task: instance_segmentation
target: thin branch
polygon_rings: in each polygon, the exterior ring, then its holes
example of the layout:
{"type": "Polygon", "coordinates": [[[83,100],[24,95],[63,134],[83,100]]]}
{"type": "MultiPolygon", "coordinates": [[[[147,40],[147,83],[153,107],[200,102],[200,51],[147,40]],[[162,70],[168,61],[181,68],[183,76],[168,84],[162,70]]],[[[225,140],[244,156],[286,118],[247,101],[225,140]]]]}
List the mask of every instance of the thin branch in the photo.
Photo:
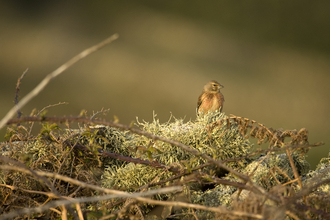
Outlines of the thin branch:
{"type": "Polygon", "coordinates": [[[104,113],[110,111],[110,109],[107,109],[103,110],[103,107],[101,110],[94,113],[93,111],[93,114],[90,118],[90,119],[94,119],[95,116],[101,113],[106,114],[104,113]]]}
{"type": "Polygon", "coordinates": [[[41,194],[47,196],[51,198],[59,198],[58,196],[51,192],[47,192],[39,191],[24,189],[16,186],[13,186],[5,184],[0,184],[0,186],[6,187],[11,189],[12,190],[18,190],[23,191],[28,193],[37,194],[41,194]]]}
{"type": "MultiPolygon", "coordinates": [[[[18,103],[18,94],[20,89],[20,85],[21,81],[28,71],[28,67],[23,73],[19,79],[18,80],[16,86],[15,97],[14,101],[16,106],[18,103]]],[[[20,118],[22,113],[21,114],[20,108],[17,108],[17,118],[20,118]]]]}
{"type": "MultiPolygon", "coordinates": [[[[24,164],[20,162],[9,158],[4,156],[0,155],[0,160],[8,163],[16,165],[16,166],[11,165],[11,166],[8,167],[14,167],[17,169],[25,170],[23,171],[26,173],[28,173],[34,176],[40,180],[38,181],[42,181],[51,189],[52,193],[53,193],[60,198],[61,198],[61,196],[60,194],[50,182],[48,179],[36,173],[38,172],[34,170],[26,167],[25,164],[24,164]]],[[[6,164],[5,166],[7,166],[6,164]]]]}
{"type": "MultiPolygon", "coordinates": [[[[104,157],[108,157],[123,161],[128,162],[130,162],[136,164],[142,164],[151,166],[156,168],[165,169],[175,173],[179,173],[181,171],[173,167],[170,167],[164,164],[159,163],[158,161],[154,161],[144,160],[138,158],[134,158],[127,156],[123,156],[120,154],[107,152],[100,149],[98,149],[98,153],[99,153],[104,157]]],[[[91,151],[86,147],[85,146],[78,144],[76,144],[72,147],[74,148],[85,151],[91,151]]]]}
{"type": "Polygon", "coordinates": [[[299,180],[298,181],[299,186],[302,190],[302,185],[301,178],[298,173],[297,169],[295,165],[291,154],[291,150],[290,149],[286,149],[286,152],[288,156],[290,164],[294,174],[295,179],[299,180]]]}
{"type": "MultiPolygon", "coordinates": [[[[38,116],[44,111],[48,108],[58,106],[58,105],[69,104],[66,102],[60,102],[56,104],[52,104],[45,107],[40,110],[36,115],[37,116],[38,116]]],[[[29,132],[29,134],[30,136],[34,125],[34,122],[33,122],[30,127],[29,132]]]]}
{"type": "Polygon", "coordinates": [[[4,127],[8,120],[13,117],[17,109],[21,109],[24,106],[31,100],[39,94],[47,85],[50,81],[59,75],[73,65],[82,59],[94,52],[100,49],[118,38],[118,34],[115,34],[110,37],[99,43],[83,51],[59,67],[54,71],[46,76],[33,90],[24,97],[23,98],[19,103],[11,109],[9,111],[5,116],[0,122],[0,129],[4,127]]]}
{"type": "MultiPolygon", "coordinates": [[[[180,173],[176,175],[166,179],[159,181],[155,183],[149,183],[145,185],[140,187],[141,188],[146,188],[155,186],[164,184],[165,183],[181,178],[183,176],[190,175],[188,174],[195,173],[196,170],[198,170],[210,165],[212,163],[206,163],[191,169],[191,170],[188,171],[187,169],[184,170],[180,173]]],[[[198,172],[196,172],[196,173],[200,173],[198,172]]]]}
{"type": "Polygon", "coordinates": [[[245,212],[235,211],[230,211],[226,209],[227,208],[221,206],[219,207],[209,207],[201,205],[195,204],[186,203],[182,202],[178,202],[174,201],[172,202],[166,201],[162,201],[154,200],[146,198],[140,198],[136,200],[138,200],[144,202],[145,202],[156,205],[171,206],[177,206],[181,207],[197,209],[215,212],[217,213],[228,214],[237,216],[242,217],[247,217],[259,219],[263,219],[263,216],[259,214],[254,214],[245,212]]]}

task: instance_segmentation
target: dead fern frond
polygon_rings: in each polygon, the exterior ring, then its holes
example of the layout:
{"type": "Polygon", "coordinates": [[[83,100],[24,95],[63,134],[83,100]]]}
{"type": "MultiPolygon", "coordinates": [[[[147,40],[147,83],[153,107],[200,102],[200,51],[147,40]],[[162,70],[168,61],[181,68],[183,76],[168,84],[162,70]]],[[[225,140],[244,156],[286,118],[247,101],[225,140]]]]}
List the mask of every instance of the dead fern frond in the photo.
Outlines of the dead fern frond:
{"type": "MultiPolygon", "coordinates": [[[[288,130],[278,129],[269,128],[262,124],[250,119],[233,115],[230,116],[217,121],[210,123],[207,127],[208,132],[212,132],[215,127],[220,127],[225,124],[227,129],[224,133],[232,126],[238,126],[238,130],[243,137],[248,138],[249,136],[258,139],[257,143],[259,144],[265,143],[269,143],[269,147],[280,147],[292,145],[308,145],[308,130],[305,128],[300,129],[298,133],[296,129],[292,130],[288,130]],[[286,141],[289,137],[292,140],[286,141]]],[[[305,149],[305,153],[307,153],[305,149]]]]}

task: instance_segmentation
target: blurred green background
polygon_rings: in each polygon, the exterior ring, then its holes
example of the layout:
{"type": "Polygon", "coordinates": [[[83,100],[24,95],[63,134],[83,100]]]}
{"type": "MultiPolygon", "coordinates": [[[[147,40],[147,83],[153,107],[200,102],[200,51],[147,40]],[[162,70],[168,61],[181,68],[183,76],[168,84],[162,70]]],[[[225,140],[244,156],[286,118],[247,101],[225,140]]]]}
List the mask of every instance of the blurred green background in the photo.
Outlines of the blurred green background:
{"type": "MultiPolygon", "coordinates": [[[[43,92],[21,110],[26,117],[35,107],[39,110],[46,106],[66,101],[69,105],[61,105],[48,109],[48,116],[78,115],[83,108],[90,114],[103,108],[111,108],[105,119],[112,120],[114,115],[118,116],[121,123],[129,123],[137,118],[152,121],[153,110],[157,114],[161,122],[167,121],[172,113],[176,118],[195,119],[196,102],[204,84],[213,79],[218,81],[226,87],[222,91],[225,97],[224,111],[227,115],[232,114],[253,119],[269,127],[288,129],[299,129],[305,127],[309,130],[310,143],[325,141],[326,145],[310,150],[308,159],[313,169],[320,159],[328,155],[330,141],[328,120],[330,87],[330,1],[208,1],[185,0],[165,1],[142,0],[138,1],[19,1],[15,0],[0,2],[0,96],[1,104],[0,113],[1,119],[13,105],[16,82],[26,68],[30,69],[22,81],[20,95],[22,97],[38,84],[46,75],[78,53],[115,33],[119,34],[120,38],[111,44],[81,61],[51,82],[43,92]]],[[[2,128],[0,141],[6,129],[2,128]]]]}

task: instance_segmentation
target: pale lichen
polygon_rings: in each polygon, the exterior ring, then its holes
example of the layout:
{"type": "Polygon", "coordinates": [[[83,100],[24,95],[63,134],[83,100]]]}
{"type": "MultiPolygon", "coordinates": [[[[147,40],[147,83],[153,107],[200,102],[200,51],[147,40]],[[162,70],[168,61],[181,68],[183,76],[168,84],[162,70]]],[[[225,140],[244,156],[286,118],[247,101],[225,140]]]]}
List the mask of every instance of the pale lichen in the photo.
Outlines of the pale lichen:
{"type": "MultiPolygon", "coordinates": [[[[226,124],[220,127],[216,127],[211,130],[207,127],[211,121],[220,120],[226,116],[222,113],[211,113],[197,120],[185,122],[181,119],[176,119],[172,122],[160,123],[158,119],[154,118],[152,123],[144,122],[137,122],[137,124],[143,131],[172,140],[178,141],[198,151],[203,154],[206,154],[218,160],[223,160],[243,156],[250,152],[251,146],[248,141],[242,137],[235,126],[231,126],[230,129],[226,129],[226,124]]],[[[142,159],[154,161],[167,165],[179,164],[183,167],[191,169],[207,162],[204,158],[197,157],[181,148],[162,141],[153,141],[142,135],[134,134],[131,138],[122,143],[127,148],[137,146],[145,146],[147,153],[135,151],[137,155],[142,159]]],[[[164,170],[149,167],[147,172],[145,167],[141,165],[132,169],[132,165],[128,164],[122,166],[112,167],[108,166],[104,173],[102,182],[104,186],[110,187],[120,182],[122,186],[128,187],[139,185],[136,181],[122,179],[122,175],[117,172],[125,173],[128,176],[134,176],[135,174],[144,175],[139,177],[149,181],[161,173],[164,170]]],[[[228,163],[228,165],[241,170],[246,164],[244,160],[239,163],[228,163]]]]}

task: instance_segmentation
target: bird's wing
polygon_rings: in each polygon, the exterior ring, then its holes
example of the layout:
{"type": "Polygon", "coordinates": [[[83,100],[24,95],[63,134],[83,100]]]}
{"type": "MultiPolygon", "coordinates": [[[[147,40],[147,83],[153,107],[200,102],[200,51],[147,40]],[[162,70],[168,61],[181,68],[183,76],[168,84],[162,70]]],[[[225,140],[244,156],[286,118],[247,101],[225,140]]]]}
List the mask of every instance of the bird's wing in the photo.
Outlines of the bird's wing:
{"type": "Polygon", "coordinates": [[[198,99],[196,111],[198,114],[198,110],[203,101],[203,99],[206,97],[203,96],[203,92],[199,97],[198,99]]]}
{"type": "Polygon", "coordinates": [[[223,106],[225,99],[224,101],[224,97],[223,94],[219,92],[217,95],[218,102],[219,104],[220,112],[224,111],[223,110],[223,106]]]}

